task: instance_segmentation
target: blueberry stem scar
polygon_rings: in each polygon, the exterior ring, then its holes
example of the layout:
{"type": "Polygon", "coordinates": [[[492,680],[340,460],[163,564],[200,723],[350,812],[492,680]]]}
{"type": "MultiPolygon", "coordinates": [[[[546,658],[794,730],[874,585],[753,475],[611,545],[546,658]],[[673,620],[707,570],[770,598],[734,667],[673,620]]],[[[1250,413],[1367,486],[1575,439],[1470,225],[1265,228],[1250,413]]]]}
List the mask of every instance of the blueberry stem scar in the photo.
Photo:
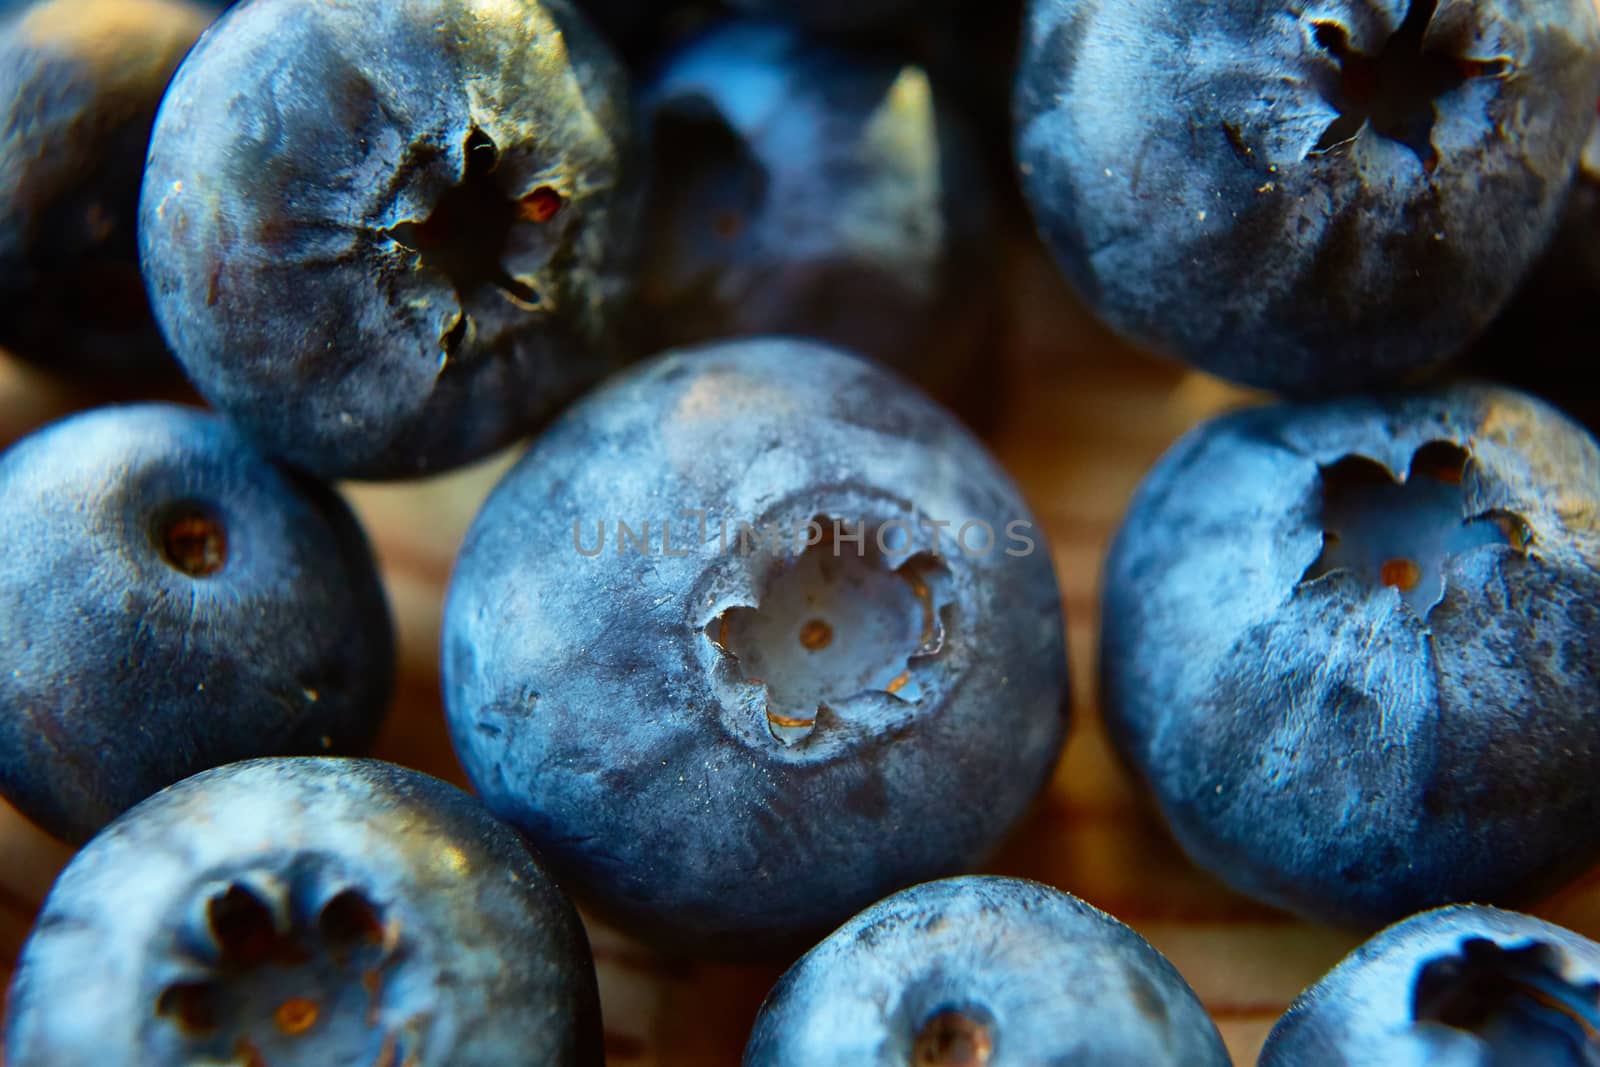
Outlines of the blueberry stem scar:
{"type": "Polygon", "coordinates": [[[943,1011],[932,1016],[918,1032],[911,1057],[911,1067],[983,1067],[990,1062],[993,1050],[992,1035],[986,1025],[959,1011],[943,1011]]]}
{"type": "Polygon", "coordinates": [[[818,651],[825,648],[832,642],[833,632],[831,625],[825,620],[820,618],[807,621],[802,627],[799,636],[800,643],[809,651],[818,651]]]}
{"type": "Polygon", "coordinates": [[[216,574],[225,567],[228,557],[228,538],[225,524],[215,511],[206,505],[189,502],[172,507],[157,523],[156,539],[163,558],[173,568],[193,578],[206,578],[216,574]]]}
{"type": "Polygon", "coordinates": [[[210,975],[165,986],[156,1001],[155,1015],[172,1020],[198,1053],[229,1044],[248,1063],[269,1061],[265,1051],[283,1039],[296,1039],[334,1026],[342,1034],[328,1040],[365,1042],[352,1028],[367,1031],[371,1041],[378,1041],[384,968],[394,962],[395,941],[377,908],[363,892],[352,888],[338,891],[310,915],[292,891],[283,901],[289,912],[280,919],[257,891],[235,882],[206,901],[203,928],[215,949],[210,975]],[[338,989],[359,984],[369,1003],[358,1019],[351,1020],[348,1001],[341,1010],[338,989]],[[345,982],[345,976],[359,974],[359,982],[345,982]]]}
{"type": "Polygon", "coordinates": [[[1509,948],[1482,937],[1464,938],[1459,953],[1432,959],[1420,968],[1413,988],[1412,1013],[1417,1022],[1432,1022],[1481,1036],[1495,1051],[1515,1052],[1522,1037],[1535,1028],[1542,1035],[1565,1034],[1575,1054],[1590,1056],[1600,1039],[1600,983],[1574,983],[1563,976],[1561,951],[1540,941],[1509,948]]]}
{"type": "Polygon", "coordinates": [[[463,141],[464,173],[461,182],[443,194],[424,221],[399,224],[388,235],[400,245],[420,253],[422,265],[446,276],[455,291],[462,312],[440,340],[447,357],[456,356],[469,330],[468,305],[475,295],[486,289],[497,290],[515,305],[531,311],[541,304],[541,294],[515,277],[504,264],[513,230],[517,225],[542,225],[554,219],[564,205],[561,193],[543,184],[522,198],[509,197],[494,178],[500,164],[500,151],[492,138],[484,130],[473,128],[463,141]]]}
{"type": "Polygon", "coordinates": [[[279,1029],[288,1035],[297,1036],[304,1033],[313,1027],[317,1021],[320,1011],[317,1002],[309,998],[295,997],[284,1001],[278,1008],[275,1014],[275,1021],[279,1029]]]}
{"type": "Polygon", "coordinates": [[[1348,456],[1322,471],[1324,549],[1302,580],[1309,582],[1335,571],[1348,571],[1371,586],[1394,588],[1417,615],[1425,617],[1443,596],[1447,563],[1454,557],[1487,545],[1505,545],[1521,553],[1528,545],[1527,525],[1519,517],[1499,511],[1477,516],[1466,515],[1463,481],[1471,457],[1466,450],[1447,442],[1430,442],[1415,451],[1406,481],[1398,482],[1383,465],[1359,456],[1348,456]]]}
{"type": "MultiPolygon", "coordinates": [[[[857,554],[826,538],[791,561],[775,561],[754,607],[732,607],[706,626],[706,637],[737,662],[745,682],[766,687],[767,721],[776,739],[791,744],[815,726],[816,712],[865,693],[886,693],[913,704],[918,699],[911,674],[911,660],[937,652],[942,640],[932,590],[924,573],[942,567],[932,557],[914,556],[898,565],[876,552],[857,554]]],[[[817,519],[822,530],[832,529],[832,519],[817,519]]]]}
{"type": "Polygon", "coordinates": [[[1503,75],[1507,66],[1503,60],[1476,61],[1428,43],[1427,32],[1437,10],[1438,0],[1413,0],[1401,25],[1374,56],[1355,50],[1345,27],[1334,21],[1318,21],[1312,25],[1315,43],[1335,58],[1340,66],[1340,79],[1329,101],[1340,113],[1321,135],[1311,154],[1322,154],[1354,138],[1368,125],[1378,134],[1408,147],[1431,174],[1440,156],[1431,139],[1437,116],[1436,101],[1474,78],[1503,75]]]}

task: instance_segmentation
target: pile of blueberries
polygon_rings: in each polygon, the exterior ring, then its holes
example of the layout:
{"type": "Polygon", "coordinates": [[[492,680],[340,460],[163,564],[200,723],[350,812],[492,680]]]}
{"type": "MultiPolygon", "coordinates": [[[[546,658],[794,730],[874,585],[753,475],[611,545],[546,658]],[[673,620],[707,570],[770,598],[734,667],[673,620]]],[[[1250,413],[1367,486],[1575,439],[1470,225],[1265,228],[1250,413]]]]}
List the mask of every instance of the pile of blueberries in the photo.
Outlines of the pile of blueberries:
{"type": "Polygon", "coordinates": [[[975,874],[1051,780],[1068,728],[1065,623],[1048,547],[1013,483],[936,395],[960,400],[997,343],[1008,213],[1025,206],[1081,300],[1139,346],[1289,397],[1196,427],[1147,476],[1112,548],[1103,585],[1100,697],[1113,739],[1191,858],[1252,897],[1319,921],[1383,931],[1299,999],[1266,1042],[1267,1067],[1600,1065],[1600,944],[1496,905],[1537,901],[1600,861],[1600,449],[1582,425],[1532,395],[1462,375],[1579,383],[1600,325],[1600,10],[1592,0],[934,0],[588,0],[263,0],[0,0],[0,346],[56,374],[134,397],[187,381],[211,410],[154,401],[96,408],[45,427],[0,455],[0,796],[78,852],[40,913],[6,998],[4,1061],[12,1067],[599,1065],[605,1057],[595,970],[570,894],[592,914],[676,958],[794,960],[755,1022],[747,1067],[1202,1067],[1229,1062],[1218,1032],[1182,976],[1134,931],[1062,891],[975,874]],[[334,481],[417,478],[465,466],[532,435],[461,548],[444,611],[441,671],[452,743],[477,795],[361,754],[372,746],[395,684],[394,629],[370,546],[334,481]]]}

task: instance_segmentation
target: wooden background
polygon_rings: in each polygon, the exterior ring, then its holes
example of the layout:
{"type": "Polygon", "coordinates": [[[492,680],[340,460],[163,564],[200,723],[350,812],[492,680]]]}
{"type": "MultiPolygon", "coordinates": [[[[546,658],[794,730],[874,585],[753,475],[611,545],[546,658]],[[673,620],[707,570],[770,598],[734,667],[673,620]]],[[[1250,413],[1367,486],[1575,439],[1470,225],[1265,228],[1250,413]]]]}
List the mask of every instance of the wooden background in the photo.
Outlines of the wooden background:
{"type": "MultiPolygon", "coordinates": [[[[1017,250],[1008,283],[996,287],[1011,307],[1013,328],[986,353],[985,437],[1023,489],[1050,535],[1068,617],[1075,706],[1073,737],[1051,790],[991,869],[1032,877],[1075,892],[1137,928],[1174,962],[1207,1003],[1239,1067],[1253,1064],[1265,1035],[1289,1001],[1361,940],[1360,934],[1307,925],[1242,899],[1187,863],[1116,764],[1098,721],[1093,670],[1099,573],[1105,547],[1139,478],[1178,435],[1197,420],[1255,397],[1126,350],[1087,319],[1031,245],[1017,250]]],[[[479,502],[509,462],[505,456],[466,472],[420,485],[353,488],[351,495],[378,546],[399,628],[403,662],[397,704],[377,754],[462,783],[443,725],[436,666],[440,606],[454,553],[479,502]]],[[[656,959],[607,930],[592,926],[613,1067],[736,1064],[752,1018],[776,970],[694,965],[656,959]]],[[[37,906],[70,852],[33,829],[0,801],[0,982],[5,982],[37,906]]],[[[0,355],[0,445],[66,411],[93,401],[0,355]]],[[[1592,877],[1540,907],[1539,914],[1600,938],[1600,879],[1592,877]]]]}

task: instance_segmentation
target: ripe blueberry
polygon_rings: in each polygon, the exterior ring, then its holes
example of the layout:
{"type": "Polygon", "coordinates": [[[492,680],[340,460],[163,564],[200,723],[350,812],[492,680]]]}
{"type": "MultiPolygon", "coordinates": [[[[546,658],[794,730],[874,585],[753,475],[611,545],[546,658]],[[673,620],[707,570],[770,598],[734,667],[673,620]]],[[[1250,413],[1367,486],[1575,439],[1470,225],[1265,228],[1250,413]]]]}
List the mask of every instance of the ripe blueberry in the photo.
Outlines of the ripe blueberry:
{"type": "Polygon", "coordinates": [[[39,0],[0,3],[0,309],[0,348],[61,371],[129,374],[170,365],[170,358],[153,319],[139,270],[136,235],[139,193],[151,125],[173,71],[214,14],[185,0],[39,0]]]}
{"type": "Polygon", "coordinates": [[[111,825],[70,863],[52,890],[25,947],[9,994],[5,1042],[8,1067],[99,1067],[104,1064],[176,1067],[207,1063],[284,1067],[387,1067],[410,1064],[492,1067],[534,1062],[560,1067],[599,1067],[602,1061],[596,981],[586,937],[574,911],[514,834],[458,789],[419,773],[375,761],[293,757],[234,764],[189,779],[147,800],[111,825]]]}
{"type": "Polygon", "coordinates": [[[995,877],[966,877],[925,884],[902,891],[855,916],[792,967],[765,1001],[745,1054],[744,1067],[1033,1067],[1067,1063],[1077,1067],[1228,1067],[1229,1059],[1214,1025],[1191,988],[1169,962],[1134,931],[1075,897],[1032,882],[995,877]]]}
{"type": "Polygon", "coordinates": [[[1523,915],[1484,907],[1448,907],[1410,918],[1388,929],[1358,949],[1295,1002],[1271,1032],[1259,1060],[1260,1067],[1469,1067],[1590,1067],[1600,1060],[1600,946],[1564,928],[1523,915]]]}
{"type": "Polygon", "coordinates": [[[450,587],[442,646],[446,703],[457,754],[490,809],[527,832],[560,878],[629,930],[665,949],[703,955],[762,955],[803,943],[896,888],[975,867],[999,842],[1047,780],[1065,734],[1066,665],[1060,599],[1043,537],[1011,482],[953,418],[883,369],[799,340],[759,340],[667,354],[591,395],[555,424],[498,486],[470,531],[450,587]]]}
{"type": "Polygon", "coordinates": [[[562,0],[434,0],[349,4],[316,0],[274,0],[233,9],[183,63],[157,119],[141,206],[140,239],[144,269],[161,326],[197,388],[267,450],[328,476],[413,476],[465,463],[515,439],[608,367],[608,325],[623,283],[616,267],[628,235],[625,177],[629,124],[621,70],[602,41],[562,0]]]}
{"type": "Polygon", "coordinates": [[[169,405],[105,408],[58,422],[14,445],[0,462],[0,678],[0,792],[51,833],[80,842],[144,797],[197,771],[249,756],[360,751],[371,743],[386,708],[393,677],[393,638],[375,563],[355,518],[333,490],[267,462],[225,422],[208,414],[169,405]]]}
{"type": "Polygon", "coordinates": [[[1392,381],[1455,357],[1488,323],[1551,236],[1591,124],[1600,87],[1600,14],[1591,0],[1227,0],[1197,7],[1160,0],[1033,0],[1016,98],[1018,149],[1026,190],[1044,236],[1080,293],[1111,325],[1135,340],[1245,383],[1302,394],[1392,381]]]}
{"type": "Polygon", "coordinates": [[[1103,606],[1102,696],[1113,737],[1153,789],[1180,842],[1197,862],[1255,897],[1325,920],[1374,927],[1427,907],[1463,900],[1512,901],[1551,888],[1600,857],[1600,789],[1591,770],[1600,756],[1600,671],[1592,654],[1600,621],[1600,451],[1587,433],[1544,404],[1508,389],[1462,384],[1424,392],[1246,411],[1205,424],[1174,447],[1141,486],[1108,558],[1103,606]]]}
{"type": "Polygon", "coordinates": [[[991,303],[981,296],[995,274],[989,194],[970,133],[922,68],[880,51],[812,39],[779,24],[736,21],[722,24],[671,55],[641,91],[641,114],[652,132],[641,289],[643,348],[653,350],[716,338],[777,334],[812,337],[887,362],[930,386],[948,384],[992,334],[991,303]]]}

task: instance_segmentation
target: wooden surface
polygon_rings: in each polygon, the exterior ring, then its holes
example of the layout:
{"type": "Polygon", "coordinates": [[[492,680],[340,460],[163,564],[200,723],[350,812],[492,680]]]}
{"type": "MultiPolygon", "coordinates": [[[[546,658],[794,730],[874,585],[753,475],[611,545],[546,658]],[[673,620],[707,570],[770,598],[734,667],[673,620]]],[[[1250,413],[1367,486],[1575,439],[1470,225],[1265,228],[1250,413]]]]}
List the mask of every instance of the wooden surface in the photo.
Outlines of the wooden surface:
{"type": "MultiPolygon", "coordinates": [[[[1075,708],[1073,736],[1051,790],[991,869],[1029,876],[1075,892],[1136,927],[1173,961],[1207,1003],[1239,1067],[1251,1065],[1269,1028],[1291,999],[1362,939],[1359,934],[1308,926],[1246,901],[1188,865],[1115,762],[1097,719],[1094,683],[1097,589],[1103,551],[1139,478],[1179,433],[1206,415],[1253,399],[1242,392],[1128,352],[1088,321],[1036,255],[1020,253],[1005,293],[1018,311],[1014,334],[995,342],[987,439],[1024,491],[1049,533],[1068,616],[1075,708]]],[[[454,552],[478,503],[507,464],[504,456],[467,472],[417,486],[356,488],[350,493],[379,547],[400,632],[403,660],[397,705],[377,754],[461,782],[442,722],[436,665],[440,605],[454,552]]],[[[611,1063],[619,1067],[736,1064],[752,1017],[777,971],[656,960],[611,932],[591,926],[601,977],[611,1063]]],[[[0,981],[5,981],[32,917],[69,851],[33,830],[0,802],[0,981]]],[[[0,444],[80,403],[83,399],[0,356],[0,444]]],[[[1600,937],[1600,882],[1593,878],[1542,906],[1539,914],[1600,937]]]]}

